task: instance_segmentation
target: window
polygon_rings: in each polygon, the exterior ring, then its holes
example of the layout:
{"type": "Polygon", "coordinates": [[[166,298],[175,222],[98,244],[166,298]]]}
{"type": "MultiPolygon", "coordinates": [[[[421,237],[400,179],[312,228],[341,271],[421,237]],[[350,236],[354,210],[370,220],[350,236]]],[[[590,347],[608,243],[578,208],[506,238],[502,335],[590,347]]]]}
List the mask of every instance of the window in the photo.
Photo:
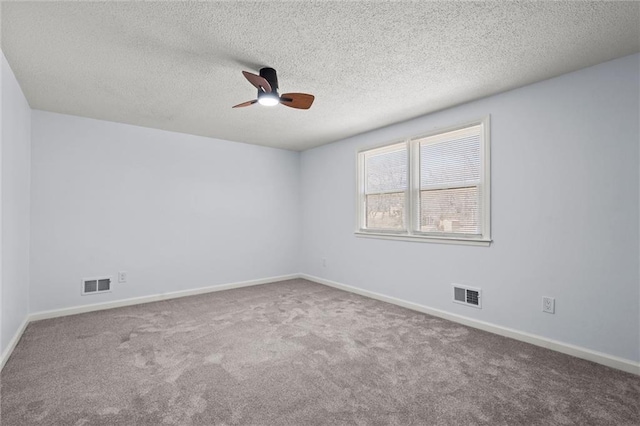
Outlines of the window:
{"type": "Polygon", "coordinates": [[[444,242],[470,242],[486,245],[490,242],[490,207],[489,118],[466,125],[413,138],[378,148],[362,150],[358,154],[358,235],[444,242]]]}
{"type": "Polygon", "coordinates": [[[408,163],[407,148],[406,143],[402,143],[364,153],[365,171],[365,178],[364,199],[366,208],[365,225],[366,229],[399,231],[406,229],[405,212],[408,184],[408,163]]]}

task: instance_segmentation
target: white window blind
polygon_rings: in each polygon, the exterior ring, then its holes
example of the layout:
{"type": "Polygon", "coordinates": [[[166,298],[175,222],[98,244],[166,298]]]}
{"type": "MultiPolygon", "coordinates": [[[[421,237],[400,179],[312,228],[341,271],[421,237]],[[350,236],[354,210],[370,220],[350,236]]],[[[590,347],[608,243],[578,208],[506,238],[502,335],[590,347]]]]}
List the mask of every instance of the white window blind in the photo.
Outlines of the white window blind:
{"type": "Polygon", "coordinates": [[[358,153],[358,181],[359,189],[358,234],[391,238],[395,235],[404,239],[443,240],[473,240],[485,243],[490,242],[489,163],[488,118],[450,130],[437,132],[379,148],[363,150],[358,153]]]}
{"type": "Polygon", "coordinates": [[[419,203],[419,231],[429,233],[481,235],[481,206],[482,200],[481,183],[481,149],[482,127],[478,125],[417,140],[419,151],[420,174],[419,203]]]}
{"type": "Polygon", "coordinates": [[[365,184],[364,196],[365,212],[364,224],[367,229],[386,230],[402,230],[406,229],[405,216],[406,193],[408,188],[408,156],[406,144],[402,143],[380,149],[368,151],[364,156],[365,184]]]}

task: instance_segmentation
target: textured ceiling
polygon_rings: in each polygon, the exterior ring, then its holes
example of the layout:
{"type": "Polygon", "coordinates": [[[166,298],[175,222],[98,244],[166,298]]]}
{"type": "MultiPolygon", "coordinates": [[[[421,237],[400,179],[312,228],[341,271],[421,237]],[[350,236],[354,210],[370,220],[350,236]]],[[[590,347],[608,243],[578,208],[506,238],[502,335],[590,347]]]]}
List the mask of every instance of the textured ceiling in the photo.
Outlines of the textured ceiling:
{"type": "Polygon", "coordinates": [[[302,150],[639,51],[640,47],[640,2],[279,2],[2,2],[2,48],[19,81],[32,108],[263,145],[302,150]],[[256,71],[264,65],[277,69],[281,92],[309,92],[317,97],[312,109],[305,111],[280,106],[231,109],[232,105],[255,98],[255,89],[242,77],[241,70],[256,71]]]}

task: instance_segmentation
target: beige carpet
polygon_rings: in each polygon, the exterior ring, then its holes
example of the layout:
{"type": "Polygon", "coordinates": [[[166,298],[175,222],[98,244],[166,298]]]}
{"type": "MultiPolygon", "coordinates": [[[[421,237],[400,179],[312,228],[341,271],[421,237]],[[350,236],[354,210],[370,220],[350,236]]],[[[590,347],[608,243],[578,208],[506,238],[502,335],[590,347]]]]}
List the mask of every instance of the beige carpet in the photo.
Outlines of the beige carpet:
{"type": "Polygon", "coordinates": [[[30,324],[1,375],[1,425],[48,425],[318,425],[625,425],[640,424],[640,378],[572,357],[303,280],[302,279],[36,322],[30,324]]]}

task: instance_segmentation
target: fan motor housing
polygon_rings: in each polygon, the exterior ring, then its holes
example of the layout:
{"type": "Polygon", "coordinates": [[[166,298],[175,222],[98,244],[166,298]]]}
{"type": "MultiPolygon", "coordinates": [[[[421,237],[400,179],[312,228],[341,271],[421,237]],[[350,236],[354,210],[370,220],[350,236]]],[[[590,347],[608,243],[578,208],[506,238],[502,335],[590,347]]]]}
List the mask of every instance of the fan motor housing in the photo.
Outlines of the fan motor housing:
{"type": "Polygon", "coordinates": [[[260,69],[259,74],[262,77],[268,82],[272,89],[270,93],[266,93],[262,90],[258,90],[257,96],[258,100],[263,97],[267,97],[279,99],[277,74],[275,69],[267,67],[260,69]]]}
{"type": "Polygon", "coordinates": [[[260,68],[259,75],[267,80],[271,86],[273,92],[278,90],[278,83],[276,71],[275,69],[267,67],[263,68],[260,68]]]}

